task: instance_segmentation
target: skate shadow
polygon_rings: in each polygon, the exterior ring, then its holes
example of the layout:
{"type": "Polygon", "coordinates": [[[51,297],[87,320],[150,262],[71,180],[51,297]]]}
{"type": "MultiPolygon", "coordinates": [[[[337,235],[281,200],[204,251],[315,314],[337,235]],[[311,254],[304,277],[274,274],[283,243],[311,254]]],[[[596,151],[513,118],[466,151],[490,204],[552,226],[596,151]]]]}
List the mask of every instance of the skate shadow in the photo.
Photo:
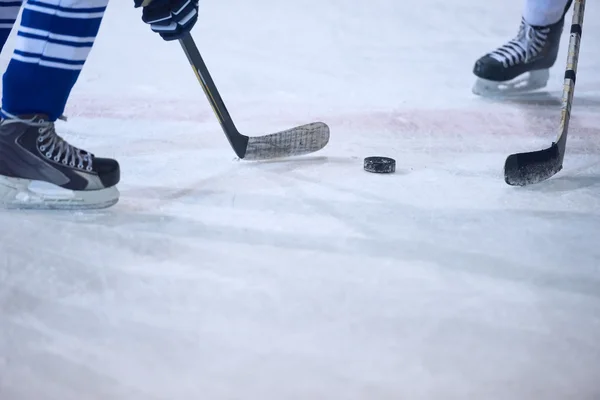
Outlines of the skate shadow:
{"type": "Polygon", "coordinates": [[[321,165],[332,161],[332,157],[315,155],[317,156],[303,156],[292,158],[283,158],[273,159],[257,160],[247,164],[253,166],[268,165],[298,165],[300,166],[308,164],[321,165]]]}
{"type": "MultiPolygon", "coordinates": [[[[562,92],[538,91],[533,92],[527,92],[512,94],[506,94],[495,96],[497,97],[485,98],[489,101],[494,102],[499,102],[523,106],[534,106],[547,107],[552,106],[560,107],[562,104],[562,92]]],[[[592,107],[600,107],[600,98],[595,96],[585,96],[579,95],[574,97],[573,102],[573,106],[592,107]]]]}
{"type": "MultiPolygon", "coordinates": [[[[547,137],[548,146],[558,133],[561,115],[562,97],[562,92],[538,91],[516,95],[509,97],[505,97],[505,104],[513,105],[519,110],[523,118],[526,133],[539,137],[547,137]]],[[[587,108],[588,112],[581,114],[576,113],[571,114],[569,131],[571,137],[576,136],[586,139],[596,137],[600,134],[600,130],[597,126],[597,122],[598,116],[594,113],[589,113],[589,110],[593,110],[600,109],[600,98],[596,96],[581,96],[575,98],[573,106],[575,110],[579,110],[587,108]]]]}
{"type": "Polygon", "coordinates": [[[269,160],[260,160],[249,163],[243,166],[249,169],[259,169],[274,172],[287,172],[323,166],[324,165],[334,163],[350,164],[360,162],[356,157],[345,158],[341,157],[321,156],[302,156],[304,157],[290,158],[285,158],[269,160]]]}

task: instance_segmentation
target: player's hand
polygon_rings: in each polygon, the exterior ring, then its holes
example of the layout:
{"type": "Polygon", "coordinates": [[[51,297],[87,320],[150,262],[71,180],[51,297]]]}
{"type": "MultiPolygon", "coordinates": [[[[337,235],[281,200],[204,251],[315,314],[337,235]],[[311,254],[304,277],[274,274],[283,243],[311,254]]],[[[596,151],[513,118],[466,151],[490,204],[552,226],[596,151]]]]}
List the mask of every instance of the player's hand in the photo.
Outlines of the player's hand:
{"type": "Polygon", "coordinates": [[[176,40],[180,38],[191,30],[197,21],[198,17],[198,0],[134,0],[135,4],[135,8],[143,7],[142,20],[151,26],[152,31],[157,32],[165,41],[176,40]]]}

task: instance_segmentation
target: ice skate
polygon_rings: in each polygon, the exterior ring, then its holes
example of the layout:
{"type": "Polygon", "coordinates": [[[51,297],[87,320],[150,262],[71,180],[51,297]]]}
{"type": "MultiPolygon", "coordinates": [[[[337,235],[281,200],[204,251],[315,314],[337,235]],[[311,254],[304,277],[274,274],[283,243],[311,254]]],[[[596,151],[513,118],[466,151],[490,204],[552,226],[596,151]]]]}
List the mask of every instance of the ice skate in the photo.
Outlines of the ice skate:
{"type": "Polygon", "coordinates": [[[116,159],[96,158],[93,154],[70,145],[56,133],[54,123],[47,121],[44,115],[16,116],[9,116],[0,122],[0,208],[53,209],[93,209],[110,207],[118,202],[119,194],[116,186],[120,179],[120,169],[116,159]]]}
{"type": "Polygon", "coordinates": [[[478,78],[472,90],[474,94],[493,97],[495,96],[512,95],[544,88],[549,80],[549,70],[554,64],[557,58],[561,35],[563,30],[564,18],[556,23],[544,27],[530,25],[523,18],[517,36],[504,45],[480,58],[475,64],[473,71],[478,78]]]}

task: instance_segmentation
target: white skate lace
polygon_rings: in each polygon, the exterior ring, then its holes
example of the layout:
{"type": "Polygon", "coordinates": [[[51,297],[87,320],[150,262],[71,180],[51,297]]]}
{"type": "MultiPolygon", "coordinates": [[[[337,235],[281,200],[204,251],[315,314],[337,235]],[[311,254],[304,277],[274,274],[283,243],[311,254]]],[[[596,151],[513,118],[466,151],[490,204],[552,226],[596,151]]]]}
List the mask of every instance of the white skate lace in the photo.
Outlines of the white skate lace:
{"type": "MultiPolygon", "coordinates": [[[[3,121],[4,124],[21,123],[38,128],[37,146],[40,152],[48,159],[58,163],[90,172],[93,170],[93,155],[70,144],[56,133],[54,123],[43,119],[37,119],[25,120],[10,114],[2,110],[2,113],[8,118],[3,121]]],[[[60,118],[66,120],[65,116],[60,118]]]]}
{"type": "Polygon", "coordinates": [[[545,45],[550,29],[547,27],[534,27],[529,25],[523,18],[517,36],[504,45],[489,54],[494,59],[502,63],[505,68],[521,63],[526,63],[538,55],[542,50],[545,45]]]}

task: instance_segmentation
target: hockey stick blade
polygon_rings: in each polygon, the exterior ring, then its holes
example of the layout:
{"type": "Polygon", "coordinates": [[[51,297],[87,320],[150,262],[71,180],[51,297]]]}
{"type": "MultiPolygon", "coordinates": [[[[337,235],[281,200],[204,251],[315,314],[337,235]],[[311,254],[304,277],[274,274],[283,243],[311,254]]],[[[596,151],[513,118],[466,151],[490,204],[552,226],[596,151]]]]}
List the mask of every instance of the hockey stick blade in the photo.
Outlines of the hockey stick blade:
{"type": "Polygon", "coordinates": [[[249,160],[266,160],[308,154],[320,150],[328,144],[330,132],[329,128],[324,122],[315,122],[272,134],[255,137],[249,137],[240,133],[236,127],[191,35],[187,33],[179,41],[198,80],[233,150],[240,159],[249,160]]]}
{"type": "Polygon", "coordinates": [[[242,158],[246,160],[267,160],[309,154],[317,151],[328,145],[330,134],[330,129],[325,123],[319,122],[315,122],[267,135],[249,137],[245,154],[242,158]]]}
{"type": "Polygon", "coordinates": [[[513,154],[506,159],[504,171],[505,171],[505,182],[512,186],[524,186],[541,182],[553,176],[557,173],[562,170],[562,159],[558,145],[554,142],[551,147],[538,151],[513,154]]]}

